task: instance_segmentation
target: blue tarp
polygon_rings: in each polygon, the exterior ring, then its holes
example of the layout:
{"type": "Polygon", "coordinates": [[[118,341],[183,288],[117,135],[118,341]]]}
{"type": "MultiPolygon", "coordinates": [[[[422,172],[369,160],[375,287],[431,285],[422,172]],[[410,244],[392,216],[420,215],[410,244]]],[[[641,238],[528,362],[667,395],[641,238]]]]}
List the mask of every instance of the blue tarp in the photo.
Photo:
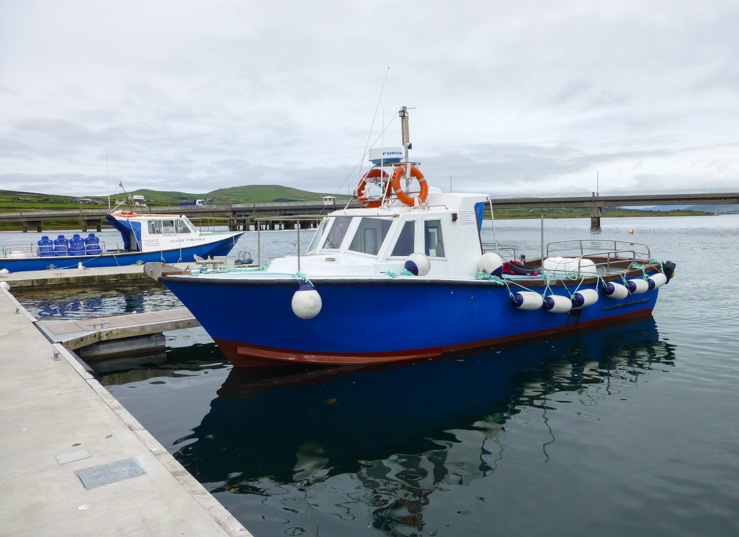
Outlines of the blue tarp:
{"type": "Polygon", "coordinates": [[[109,214],[105,217],[110,224],[114,227],[121,233],[124,247],[125,250],[141,251],[141,223],[122,219],[118,219],[109,214]],[[135,238],[132,237],[135,232],[135,238]],[[133,240],[133,249],[132,246],[132,238],[133,240]]]}
{"type": "Polygon", "coordinates": [[[484,202],[479,202],[475,204],[475,210],[477,218],[478,227],[478,231],[481,230],[484,216],[484,212],[486,203],[484,202]]]}

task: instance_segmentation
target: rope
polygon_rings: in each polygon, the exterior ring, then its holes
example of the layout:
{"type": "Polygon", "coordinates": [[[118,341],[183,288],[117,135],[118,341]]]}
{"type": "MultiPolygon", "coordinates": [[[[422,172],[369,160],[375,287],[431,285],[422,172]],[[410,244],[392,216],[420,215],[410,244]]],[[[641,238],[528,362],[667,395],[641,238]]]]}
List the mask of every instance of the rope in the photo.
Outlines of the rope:
{"type": "MultiPolygon", "coordinates": [[[[549,290],[550,295],[554,295],[554,292],[551,290],[550,285],[551,278],[546,274],[542,274],[541,277],[546,283],[546,285],[543,294],[542,292],[542,296],[546,297],[547,290],[548,292],[549,290]]],[[[565,288],[566,290],[566,285],[565,288]]]]}
{"type": "Polygon", "coordinates": [[[390,270],[386,271],[386,274],[392,278],[396,278],[400,276],[417,276],[405,268],[399,273],[396,273],[390,270]]]}
{"type": "Polygon", "coordinates": [[[507,282],[499,277],[494,275],[489,274],[482,272],[478,272],[476,278],[476,279],[481,280],[485,280],[490,281],[499,285],[506,285],[507,287],[507,282]]]}
{"type": "MultiPolygon", "coordinates": [[[[478,272],[476,278],[476,279],[490,281],[498,285],[505,285],[509,292],[509,296],[514,297],[510,287],[511,284],[524,290],[536,293],[536,292],[517,282],[512,280],[507,280],[494,275],[486,274],[488,273],[478,272]]],[[[550,287],[551,278],[547,275],[541,274],[540,278],[546,282],[546,286],[543,292],[541,293],[542,297],[547,297],[547,290],[552,296],[554,294],[550,287]]],[[[569,294],[571,299],[583,283],[585,278],[581,277],[580,281],[574,291],[570,292],[567,286],[563,285],[564,290],[569,294]]],[[[602,278],[598,276],[598,280],[602,280],[602,278]]]]}
{"type": "Polygon", "coordinates": [[[642,278],[646,280],[648,278],[645,269],[645,265],[641,265],[637,263],[633,262],[629,265],[629,268],[632,268],[637,269],[642,271],[642,278]]]}
{"type": "Polygon", "coordinates": [[[660,272],[664,273],[664,269],[662,261],[657,259],[651,258],[650,259],[649,257],[648,262],[651,263],[659,264],[660,268],[660,272]]]}
{"type": "Polygon", "coordinates": [[[306,275],[299,271],[295,273],[294,277],[300,282],[306,283],[310,285],[315,288],[314,284],[310,281],[306,275]]]}

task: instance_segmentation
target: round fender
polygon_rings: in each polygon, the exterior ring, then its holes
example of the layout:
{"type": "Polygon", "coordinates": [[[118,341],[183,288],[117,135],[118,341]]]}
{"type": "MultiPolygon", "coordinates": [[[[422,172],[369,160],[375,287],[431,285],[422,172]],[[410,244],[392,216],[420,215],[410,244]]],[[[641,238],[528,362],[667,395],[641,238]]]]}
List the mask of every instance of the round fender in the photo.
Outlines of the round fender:
{"type": "Polygon", "coordinates": [[[503,262],[500,256],[494,253],[490,252],[482,255],[478,262],[478,270],[483,273],[500,277],[502,276],[503,266],[503,262]]]}
{"type": "Polygon", "coordinates": [[[318,292],[309,284],[305,283],[301,283],[298,290],[293,294],[291,305],[295,315],[302,319],[311,319],[320,313],[322,306],[322,301],[318,292]]]}
{"type": "Polygon", "coordinates": [[[405,262],[404,268],[416,276],[424,276],[429,273],[431,266],[429,258],[425,255],[421,253],[412,253],[405,262]]]}

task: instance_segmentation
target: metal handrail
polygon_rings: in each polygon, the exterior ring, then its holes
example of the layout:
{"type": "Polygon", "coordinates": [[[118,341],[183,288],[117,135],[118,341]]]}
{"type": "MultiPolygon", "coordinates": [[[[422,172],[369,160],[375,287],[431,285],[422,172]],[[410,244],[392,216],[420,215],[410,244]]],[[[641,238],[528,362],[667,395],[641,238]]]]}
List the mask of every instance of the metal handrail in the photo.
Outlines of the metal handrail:
{"type": "Polygon", "coordinates": [[[609,253],[616,254],[617,257],[623,257],[621,254],[631,253],[634,258],[638,255],[648,259],[651,258],[650,249],[648,245],[641,243],[614,240],[596,239],[575,240],[557,241],[549,243],[546,248],[546,257],[550,257],[550,253],[559,252],[574,251],[578,252],[580,256],[599,256],[609,253]],[[586,244],[591,245],[586,247],[586,244]]]}
{"type": "MultiPolygon", "coordinates": [[[[602,266],[606,272],[611,272],[614,263],[628,261],[647,261],[651,258],[650,247],[645,244],[614,240],[594,239],[557,241],[547,244],[545,258],[556,257],[552,254],[562,257],[575,257],[578,261],[578,273],[581,272],[582,259],[605,258],[605,262],[594,263],[596,270],[602,266]]],[[[545,260],[542,258],[542,267],[545,260]]]]}

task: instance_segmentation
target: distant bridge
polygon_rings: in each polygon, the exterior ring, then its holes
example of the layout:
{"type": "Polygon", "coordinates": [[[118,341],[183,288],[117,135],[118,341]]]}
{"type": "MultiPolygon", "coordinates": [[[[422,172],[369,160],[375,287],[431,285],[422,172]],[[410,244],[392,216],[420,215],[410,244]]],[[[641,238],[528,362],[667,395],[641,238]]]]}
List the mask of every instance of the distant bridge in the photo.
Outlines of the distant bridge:
{"type": "MultiPolygon", "coordinates": [[[[133,210],[142,214],[183,214],[191,218],[215,218],[227,220],[229,228],[233,230],[250,229],[251,225],[267,226],[271,229],[286,225],[277,218],[271,218],[269,222],[256,223],[256,218],[268,216],[272,217],[323,214],[345,206],[345,202],[283,202],[202,206],[133,207],[133,210]]],[[[106,216],[109,212],[107,208],[97,208],[93,209],[57,210],[32,210],[20,212],[0,213],[0,222],[19,224],[25,233],[30,230],[42,231],[44,222],[77,222],[81,224],[82,231],[87,232],[89,227],[101,231],[106,216]]],[[[357,202],[352,202],[351,207],[361,207],[357,202]]]]}
{"type": "Polygon", "coordinates": [[[592,228],[596,229],[600,227],[600,222],[603,207],[647,206],[662,205],[692,205],[715,204],[739,204],[739,193],[679,193],[675,194],[603,195],[593,193],[589,196],[490,198],[494,208],[589,208],[592,228]]]}
{"type": "MultiPolygon", "coordinates": [[[[739,193],[697,193],[618,195],[600,195],[594,192],[589,196],[565,196],[492,198],[493,208],[555,208],[570,207],[590,209],[591,227],[599,228],[603,207],[671,205],[739,204],[739,193]]],[[[191,218],[217,218],[227,220],[230,230],[250,229],[250,225],[273,228],[288,225],[279,221],[280,216],[310,215],[323,214],[344,206],[345,202],[274,202],[270,203],[240,204],[207,206],[134,207],[137,211],[155,214],[184,214],[191,218]],[[257,217],[273,217],[267,222],[256,222],[257,217]]],[[[0,213],[0,222],[20,224],[24,232],[32,228],[41,233],[44,222],[80,222],[84,232],[93,227],[100,231],[108,210],[103,208],[56,211],[50,210],[0,213]]],[[[353,201],[349,207],[360,207],[359,202],[353,201]]]]}

